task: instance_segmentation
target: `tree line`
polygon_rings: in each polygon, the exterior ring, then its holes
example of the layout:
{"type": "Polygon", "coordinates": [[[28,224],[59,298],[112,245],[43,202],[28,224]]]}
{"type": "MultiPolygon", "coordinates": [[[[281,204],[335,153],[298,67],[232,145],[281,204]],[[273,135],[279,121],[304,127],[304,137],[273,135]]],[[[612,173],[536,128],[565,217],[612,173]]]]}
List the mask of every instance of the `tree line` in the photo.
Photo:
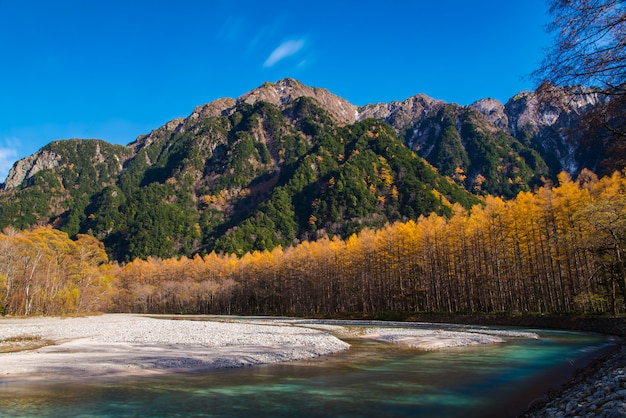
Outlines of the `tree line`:
{"type": "Polygon", "coordinates": [[[240,256],[212,253],[193,257],[137,259],[125,264],[109,263],[100,243],[88,236],[79,236],[74,242],[61,232],[46,227],[22,232],[10,231],[0,235],[0,294],[5,314],[49,314],[96,310],[149,313],[326,315],[357,313],[374,315],[395,312],[417,313],[422,312],[601,313],[623,314],[626,289],[626,177],[619,173],[601,179],[584,170],[575,182],[566,174],[560,174],[558,185],[547,184],[533,192],[523,192],[510,202],[491,195],[469,210],[457,204],[452,205],[452,216],[432,215],[412,221],[395,223],[379,230],[366,229],[344,240],[337,237],[302,243],[292,247],[250,252],[240,256]]]}

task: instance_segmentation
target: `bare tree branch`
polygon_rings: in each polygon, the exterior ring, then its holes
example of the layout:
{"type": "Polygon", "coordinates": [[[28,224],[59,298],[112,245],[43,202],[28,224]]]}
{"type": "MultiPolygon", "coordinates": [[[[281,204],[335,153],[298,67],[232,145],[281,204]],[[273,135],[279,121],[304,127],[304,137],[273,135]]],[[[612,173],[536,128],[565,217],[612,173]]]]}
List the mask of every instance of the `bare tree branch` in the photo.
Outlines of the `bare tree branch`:
{"type": "MultiPolygon", "coordinates": [[[[590,88],[598,98],[598,104],[584,117],[585,127],[584,136],[590,147],[600,144],[607,159],[605,171],[623,170],[626,159],[626,14],[625,0],[547,0],[552,21],[547,27],[547,31],[555,35],[554,45],[547,52],[540,66],[533,74],[537,84],[543,86],[544,97],[551,97],[549,85],[561,87],[580,85],[590,88]]],[[[574,94],[589,94],[589,90],[569,89],[574,94]]]]}

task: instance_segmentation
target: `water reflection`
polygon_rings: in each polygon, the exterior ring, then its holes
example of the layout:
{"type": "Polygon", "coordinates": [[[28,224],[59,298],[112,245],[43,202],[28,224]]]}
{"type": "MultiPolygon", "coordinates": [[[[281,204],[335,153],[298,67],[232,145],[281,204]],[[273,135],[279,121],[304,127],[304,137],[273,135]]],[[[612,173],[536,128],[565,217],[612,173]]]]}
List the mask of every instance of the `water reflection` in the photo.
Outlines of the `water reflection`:
{"type": "Polygon", "coordinates": [[[371,341],[351,340],[352,348],[345,352],[312,360],[192,374],[167,375],[158,377],[128,378],[96,382],[52,383],[0,382],[0,416],[155,417],[235,417],[263,416],[282,417],[303,416],[307,417],[326,416],[350,417],[365,416],[421,416],[428,417],[515,416],[526,408],[529,402],[575,369],[573,365],[590,350],[597,350],[606,345],[608,340],[600,336],[565,332],[541,332],[540,340],[514,339],[504,344],[427,352],[371,341]]]}

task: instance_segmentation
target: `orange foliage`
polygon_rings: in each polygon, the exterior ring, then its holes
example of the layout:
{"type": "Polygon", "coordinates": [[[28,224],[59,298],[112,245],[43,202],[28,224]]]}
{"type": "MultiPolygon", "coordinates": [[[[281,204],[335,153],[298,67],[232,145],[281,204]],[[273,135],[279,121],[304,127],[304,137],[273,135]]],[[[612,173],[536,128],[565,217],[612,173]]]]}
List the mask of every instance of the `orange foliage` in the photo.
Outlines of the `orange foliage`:
{"type": "Polygon", "coordinates": [[[534,193],[522,192],[511,202],[487,195],[482,204],[468,211],[457,204],[451,206],[453,215],[447,218],[436,214],[387,226],[379,231],[365,230],[344,240],[334,237],[270,251],[256,251],[240,256],[212,253],[192,258],[135,260],[121,266],[109,265],[102,244],[84,234],[71,241],[64,233],[46,227],[22,232],[7,229],[0,237],[0,310],[12,314],[51,314],[105,309],[128,312],[230,314],[332,315],[337,313],[444,312],[623,312],[626,288],[626,179],[619,173],[599,180],[589,172],[583,172],[577,183],[564,173],[558,177],[558,186],[545,185],[534,193]]]}

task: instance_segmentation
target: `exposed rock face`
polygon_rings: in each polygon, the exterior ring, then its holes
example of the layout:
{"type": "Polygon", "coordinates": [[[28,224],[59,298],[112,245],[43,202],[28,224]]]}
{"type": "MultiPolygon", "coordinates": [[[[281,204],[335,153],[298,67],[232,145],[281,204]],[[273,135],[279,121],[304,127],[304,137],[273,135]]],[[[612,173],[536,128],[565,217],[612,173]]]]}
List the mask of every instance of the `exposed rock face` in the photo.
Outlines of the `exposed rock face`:
{"type": "Polygon", "coordinates": [[[571,116],[579,115],[598,103],[598,95],[589,90],[575,89],[562,89],[554,92],[548,100],[540,100],[538,93],[525,91],[520,93],[509,100],[505,106],[504,110],[509,119],[509,128],[512,134],[517,136],[524,130],[537,134],[544,128],[556,125],[562,127],[572,120],[571,116]]]}
{"type": "Polygon", "coordinates": [[[234,111],[237,101],[231,98],[221,98],[207,104],[196,107],[190,115],[186,118],[178,118],[168,122],[162,126],[150,132],[149,134],[140,136],[133,142],[129,146],[136,152],[150,145],[164,136],[186,131],[189,127],[199,120],[213,117],[228,116],[234,111]]]}
{"type": "MultiPolygon", "coordinates": [[[[509,100],[505,105],[497,100],[489,98],[480,100],[466,107],[456,106],[453,112],[461,114],[470,110],[478,112],[484,119],[479,124],[483,130],[494,133],[505,132],[538,152],[546,161],[554,174],[566,169],[571,174],[576,174],[584,167],[595,169],[599,156],[584,152],[580,147],[580,141],[576,138],[572,141],[572,132],[581,122],[581,117],[589,108],[598,104],[599,97],[593,91],[582,88],[569,89],[554,89],[548,99],[540,98],[538,92],[522,92],[509,100]]],[[[420,150],[421,156],[427,156],[429,152],[436,144],[428,143],[433,135],[438,137],[442,128],[439,120],[435,120],[431,117],[447,105],[451,110],[453,106],[423,95],[416,95],[402,102],[381,103],[363,106],[359,111],[358,119],[372,118],[381,119],[393,126],[398,134],[402,135],[408,146],[420,150]]],[[[457,128],[460,132],[460,123],[457,119],[457,128]]]]}
{"type": "Polygon", "coordinates": [[[167,132],[178,132],[183,126],[187,120],[186,118],[177,118],[156,129],[152,131],[148,134],[140,136],[133,142],[128,145],[131,148],[136,152],[150,145],[167,132]]]}
{"type": "Polygon", "coordinates": [[[381,119],[385,121],[398,129],[419,121],[432,112],[441,108],[445,103],[441,101],[433,99],[427,96],[420,94],[409,98],[401,102],[395,101],[388,104],[381,103],[362,107],[359,112],[359,120],[370,118],[381,119]]]}
{"type": "Polygon", "coordinates": [[[509,131],[509,121],[503,104],[497,100],[489,98],[478,101],[468,106],[478,111],[491,123],[498,128],[509,131]]]}
{"type": "Polygon", "coordinates": [[[533,92],[524,91],[518,94],[509,100],[506,105],[505,111],[509,117],[509,123],[508,127],[513,135],[517,137],[524,131],[532,135],[536,135],[541,127],[550,126],[554,124],[558,118],[557,109],[552,109],[544,114],[540,113],[538,96],[533,92]]]}
{"type": "Polygon", "coordinates": [[[425,130],[423,126],[422,122],[445,106],[445,102],[433,99],[422,94],[410,97],[402,102],[394,101],[388,104],[380,103],[372,105],[367,105],[360,108],[359,116],[359,120],[363,120],[369,118],[381,119],[393,126],[397,133],[402,136],[407,145],[411,148],[419,148],[423,146],[425,130]]]}
{"type": "Polygon", "coordinates": [[[310,97],[314,99],[326,110],[340,122],[345,123],[353,123],[357,120],[358,114],[357,107],[346,100],[329,92],[325,89],[309,87],[295,80],[287,78],[274,83],[265,83],[261,86],[241,96],[237,102],[252,104],[262,100],[273,104],[279,107],[291,102],[300,97],[310,97]]]}
{"type": "Polygon", "coordinates": [[[508,119],[508,131],[515,137],[539,150],[542,155],[554,171],[565,170],[572,174],[576,173],[585,166],[594,170],[594,163],[590,157],[580,155],[579,144],[576,137],[572,142],[572,130],[581,123],[581,116],[591,107],[598,104],[599,97],[589,89],[572,89],[554,90],[549,99],[540,100],[538,92],[522,92],[510,99],[506,104],[504,110],[508,119]]]}
{"type": "Polygon", "coordinates": [[[252,105],[260,101],[268,102],[282,108],[286,105],[301,97],[309,97],[315,100],[340,123],[353,123],[357,121],[358,115],[358,108],[342,98],[331,93],[325,89],[309,87],[293,79],[287,78],[274,83],[266,83],[236,99],[228,98],[221,98],[207,104],[196,107],[189,117],[175,119],[145,135],[139,137],[129,145],[136,152],[153,143],[159,138],[165,135],[183,132],[188,129],[198,120],[212,117],[227,116],[233,113],[238,104],[243,103],[252,105]]]}
{"type": "Polygon", "coordinates": [[[231,98],[222,98],[214,101],[208,104],[196,107],[188,119],[193,120],[201,118],[216,117],[229,115],[233,110],[237,103],[237,101],[231,98]]]}
{"type": "MultiPolygon", "coordinates": [[[[4,184],[0,184],[0,191],[7,191],[30,186],[32,178],[42,171],[55,171],[55,178],[59,181],[53,187],[59,190],[69,189],[84,181],[94,181],[104,184],[111,183],[121,172],[125,163],[133,154],[132,148],[110,144],[104,141],[95,139],[69,139],[51,142],[34,154],[16,162],[10,171],[4,184]]],[[[93,187],[99,187],[97,183],[93,187]]]]}
{"type": "Polygon", "coordinates": [[[18,187],[25,181],[29,179],[42,170],[55,168],[59,165],[61,156],[52,151],[42,149],[34,154],[18,161],[14,165],[11,169],[3,186],[2,185],[2,190],[10,190],[18,187]]]}

